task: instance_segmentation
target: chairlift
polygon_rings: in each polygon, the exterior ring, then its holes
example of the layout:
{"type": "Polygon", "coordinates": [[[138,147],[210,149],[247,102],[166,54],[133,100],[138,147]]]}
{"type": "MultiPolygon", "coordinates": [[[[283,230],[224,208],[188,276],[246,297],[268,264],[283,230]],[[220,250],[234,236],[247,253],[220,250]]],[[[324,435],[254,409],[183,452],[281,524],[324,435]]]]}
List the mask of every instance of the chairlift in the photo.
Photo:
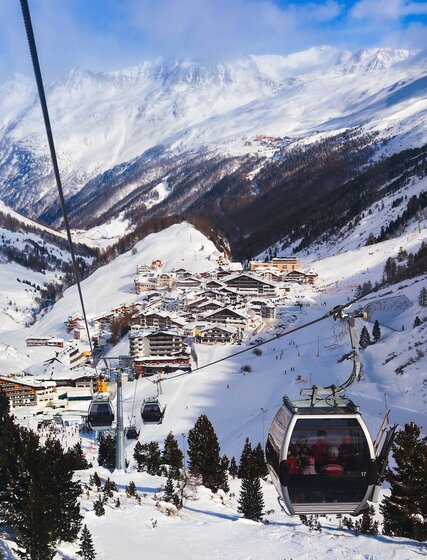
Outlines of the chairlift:
{"type": "Polygon", "coordinates": [[[292,515],[347,514],[358,515],[368,508],[368,501],[377,501],[381,479],[393,441],[396,425],[389,428],[382,449],[378,453],[357,405],[347,398],[338,395],[360,377],[360,359],[357,348],[357,337],[355,329],[354,315],[346,315],[352,344],[353,371],[348,380],[341,386],[315,387],[301,391],[301,395],[311,397],[307,399],[291,400],[285,396],[281,407],[276,414],[270,428],[266,445],[266,457],[272,481],[287,512],[292,515]]]}
{"type": "Polygon", "coordinates": [[[157,398],[148,398],[143,401],[141,408],[141,417],[144,424],[158,424],[162,423],[166,406],[162,411],[160,405],[160,404],[157,398]]]}
{"type": "Polygon", "coordinates": [[[91,429],[97,431],[110,430],[114,419],[114,413],[112,405],[108,397],[101,395],[97,395],[92,401],[89,406],[87,423],[91,429]]]}

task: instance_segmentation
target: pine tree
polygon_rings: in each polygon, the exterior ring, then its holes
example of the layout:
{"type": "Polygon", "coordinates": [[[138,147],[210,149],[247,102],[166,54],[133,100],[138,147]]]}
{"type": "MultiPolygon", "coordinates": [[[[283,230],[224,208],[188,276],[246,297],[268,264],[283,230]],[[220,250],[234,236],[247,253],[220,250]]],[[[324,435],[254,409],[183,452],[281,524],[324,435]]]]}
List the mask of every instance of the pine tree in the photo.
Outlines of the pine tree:
{"type": "Polygon", "coordinates": [[[214,492],[223,487],[226,476],[222,467],[219,453],[220,449],[217,437],[213,427],[206,415],[201,415],[196,422],[194,428],[189,431],[188,436],[188,446],[189,468],[191,474],[201,477],[203,484],[214,492]]]}
{"type": "Polygon", "coordinates": [[[258,477],[242,478],[241,490],[239,500],[238,512],[243,514],[244,517],[255,521],[260,521],[262,518],[264,503],[260,481],[258,477]]]}
{"type": "Polygon", "coordinates": [[[225,455],[221,458],[220,463],[220,467],[221,469],[219,475],[219,488],[223,490],[226,494],[230,490],[228,482],[228,473],[229,461],[226,455],[225,455]]]}
{"type": "Polygon", "coordinates": [[[115,468],[116,452],[116,441],[114,435],[106,433],[108,434],[102,434],[100,441],[98,453],[98,464],[110,470],[115,468]]]}
{"type": "Polygon", "coordinates": [[[135,481],[130,481],[128,486],[126,486],[126,489],[125,489],[127,497],[133,497],[137,496],[136,486],[134,482],[135,481]]]}
{"type": "Polygon", "coordinates": [[[83,560],[95,560],[96,556],[92,538],[91,534],[89,530],[85,524],[81,532],[80,543],[80,547],[78,551],[77,550],[77,555],[81,556],[83,560]]]}
{"type": "Polygon", "coordinates": [[[253,454],[252,456],[252,447],[248,437],[247,437],[244,445],[240,460],[238,471],[238,478],[247,478],[251,474],[253,454]]]}
{"type": "Polygon", "coordinates": [[[113,480],[112,482],[110,478],[107,478],[103,488],[103,492],[106,497],[113,497],[113,492],[117,490],[117,486],[113,480]]]}
{"type": "Polygon", "coordinates": [[[78,441],[74,446],[67,451],[68,456],[69,455],[73,465],[73,470],[84,470],[90,468],[91,466],[86,459],[83,452],[81,444],[78,441]]]}
{"type": "Polygon", "coordinates": [[[230,477],[231,475],[233,479],[237,477],[238,473],[238,468],[235,457],[233,456],[230,461],[229,469],[230,477]]]}
{"type": "Polygon", "coordinates": [[[366,327],[367,326],[363,326],[360,337],[359,343],[360,347],[364,349],[365,348],[371,344],[371,341],[369,333],[366,327]]]}
{"type": "Polygon", "coordinates": [[[160,449],[158,442],[151,442],[144,444],[136,443],[134,451],[134,457],[137,463],[137,467],[139,472],[145,471],[152,475],[161,475],[161,466],[162,462],[160,449]]]}
{"type": "Polygon", "coordinates": [[[90,485],[95,485],[95,486],[98,490],[101,488],[102,484],[101,480],[97,472],[95,471],[93,475],[90,477],[89,481],[90,485]]]}
{"type": "Polygon", "coordinates": [[[101,433],[99,438],[98,457],[98,465],[109,469],[113,469],[115,465],[115,437],[111,434],[105,433],[101,433]]]}
{"type": "Polygon", "coordinates": [[[134,448],[133,458],[134,458],[137,464],[137,468],[138,472],[142,472],[144,468],[143,456],[142,451],[142,444],[138,440],[134,448]]]}
{"type": "Polygon", "coordinates": [[[178,445],[178,443],[172,432],[169,432],[164,441],[164,448],[161,459],[162,464],[166,464],[170,467],[169,471],[172,477],[177,481],[180,475],[180,471],[183,467],[183,454],[178,445]]]}
{"type": "Polygon", "coordinates": [[[418,316],[416,316],[413,324],[413,328],[415,328],[421,325],[422,323],[422,322],[418,316]]]}
{"type": "Polygon", "coordinates": [[[418,301],[419,305],[422,307],[427,307],[427,289],[426,287],[422,287],[419,294],[418,301]]]}
{"type": "Polygon", "coordinates": [[[388,284],[392,284],[395,281],[397,273],[397,265],[395,260],[391,257],[389,257],[386,262],[384,270],[384,279],[388,284]]]}
{"type": "Polygon", "coordinates": [[[373,506],[369,506],[363,513],[361,518],[354,523],[354,529],[358,532],[364,534],[370,534],[374,535],[378,534],[378,522],[373,520],[373,517],[375,513],[373,506]]]}
{"type": "Polygon", "coordinates": [[[390,496],[385,497],[380,507],[384,518],[383,530],[386,535],[399,536],[416,539],[421,541],[427,539],[427,437],[420,438],[420,429],[415,423],[405,425],[404,429],[397,433],[393,447],[393,453],[396,466],[394,470],[389,468],[386,472],[386,479],[390,484],[390,496]]]}
{"type": "Polygon", "coordinates": [[[380,326],[378,320],[375,320],[372,332],[372,335],[375,342],[377,342],[381,337],[381,331],[380,326]]]}
{"type": "Polygon", "coordinates": [[[95,501],[93,505],[96,516],[103,516],[105,513],[104,503],[102,498],[101,495],[99,495],[97,500],[95,501]]]}
{"type": "Polygon", "coordinates": [[[173,479],[169,476],[166,483],[163,494],[163,500],[167,502],[172,502],[174,494],[174,488],[173,479]]]}
{"type": "Polygon", "coordinates": [[[0,498],[3,502],[0,511],[0,519],[17,532],[17,544],[24,549],[23,555],[34,560],[50,560],[55,554],[56,543],[60,540],[71,542],[77,537],[80,528],[81,518],[77,500],[81,493],[80,485],[73,480],[73,472],[70,459],[64,452],[59,442],[50,440],[42,447],[37,434],[14,425],[10,416],[4,416],[0,422],[0,498]]]}
{"type": "Polygon", "coordinates": [[[254,466],[254,472],[255,476],[257,476],[261,478],[265,478],[268,474],[268,467],[264,456],[264,452],[261,443],[258,444],[254,449],[252,453],[252,459],[254,466]]]}

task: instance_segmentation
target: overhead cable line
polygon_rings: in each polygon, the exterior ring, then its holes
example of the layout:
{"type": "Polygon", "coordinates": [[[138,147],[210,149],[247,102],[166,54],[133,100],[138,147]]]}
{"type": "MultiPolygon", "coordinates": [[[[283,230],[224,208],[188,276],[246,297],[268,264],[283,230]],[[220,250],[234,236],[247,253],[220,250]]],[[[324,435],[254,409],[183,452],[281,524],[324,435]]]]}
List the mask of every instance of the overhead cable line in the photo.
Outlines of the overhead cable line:
{"type": "MultiPolygon", "coordinates": [[[[278,334],[270,338],[252,345],[249,347],[233,353],[229,355],[196,368],[192,369],[191,373],[199,371],[233,358],[240,355],[253,350],[253,349],[264,345],[290,335],[296,332],[311,326],[324,320],[331,317],[339,317],[345,309],[364,297],[365,296],[360,296],[343,305],[337,306],[320,317],[314,320],[304,324],[284,333],[278,334]]],[[[180,377],[189,373],[183,371],[182,373],[162,379],[166,381],[180,377]]]]}
{"type": "Polygon", "coordinates": [[[34,35],[29,8],[27,0],[20,0],[21,7],[30,51],[43,116],[49,147],[55,178],[66,231],[70,254],[81,306],[92,358],[93,360],[93,348],[87,318],[80,281],[79,271],[78,270],[68,217],[66,209],[64,196],[55,147],[43,82],[34,35]]]}

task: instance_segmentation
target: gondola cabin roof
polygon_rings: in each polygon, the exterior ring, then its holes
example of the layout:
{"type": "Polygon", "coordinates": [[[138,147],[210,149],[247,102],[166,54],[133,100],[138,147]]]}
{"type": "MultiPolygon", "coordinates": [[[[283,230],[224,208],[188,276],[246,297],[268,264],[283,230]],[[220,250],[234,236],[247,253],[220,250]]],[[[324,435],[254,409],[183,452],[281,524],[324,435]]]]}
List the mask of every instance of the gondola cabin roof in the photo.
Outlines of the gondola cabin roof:
{"type": "Polygon", "coordinates": [[[358,406],[349,399],[345,397],[335,396],[332,395],[325,398],[310,399],[290,400],[287,396],[283,397],[283,404],[292,414],[305,415],[325,415],[360,414],[360,410],[358,406]]]}

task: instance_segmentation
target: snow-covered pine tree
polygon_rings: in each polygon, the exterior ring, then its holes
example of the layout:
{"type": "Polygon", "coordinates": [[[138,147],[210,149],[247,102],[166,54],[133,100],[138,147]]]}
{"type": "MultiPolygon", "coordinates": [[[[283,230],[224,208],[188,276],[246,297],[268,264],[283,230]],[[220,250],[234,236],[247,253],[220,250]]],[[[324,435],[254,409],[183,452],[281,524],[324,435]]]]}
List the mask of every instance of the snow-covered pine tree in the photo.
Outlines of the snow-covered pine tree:
{"type": "Polygon", "coordinates": [[[80,541],[80,547],[78,551],[77,550],[77,555],[81,556],[83,560],[96,560],[96,555],[91,534],[89,530],[85,524],[81,532],[80,541]]]}
{"type": "Polygon", "coordinates": [[[170,466],[169,472],[176,481],[180,475],[180,471],[183,467],[183,453],[179,447],[177,441],[172,432],[169,432],[164,441],[164,447],[163,452],[161,458],[161,463],[170,466]]]}
{"type": "Polygon", "coordinates": [[[67,451],[67,455],[71,458],[73,466],[73,470],[84,470],[90,468],[90,466],[84,455],[80,442],[77,442],[74,446],[67,451]]]}
{"type": "Polygon", "coordinates": [[[397,433],[393,447],[394,458],[396,465],[395,469],[386,469],[386,479],[390,484],[391,491],[390,496],[386,496],[380,506],[384,518],[383,525],[383,531],[386,535],[407,537],[422,541],[427,539],[427,437],[420,437],[420,428],[414,423],[405,425],[404,429],[397,433]]]}
{"type": "Polygon", "coordinates": [[[242,479],[239,501],[238,512],[243,514],[244,517],[255,521],[260,521],[262,518],[264,506],[264,501],[260,481],[258,477],[249,476],[242,479]]]}
{"type": "Polygon", "coordinates": [[[371,344],[371,341],[369,333],[366,327],[367,326],[363,326],[360,337],[359,342],[360,347],[364,349],[365,348],[371,344]]]}
{"type": "Polygon", "coordinates": [[[224,477],[224,470],[221,464],[221,459],[219,454],[220,448],[217,436],[211,423],[206,415],[201,415],[196,422],[194,428],[189,431],[188,436],[188,446],[189,468],[191,474],[201,477],[203,484],[214,492],[223,487],[226,474],[224,477]]]}
{"type": "Polygon", "coordinates": [[[250,472],[252,467],[252,446],[250,442],[248,437],[247,437],[241,454],[239,466],[238,471],[238,478],[246,478],[250,476],[250,472]]]}
{"type": "Polygon", "coordinates": [[[372,335],[375,342],[377,342],[381,337],[381,331],[380,326],[378,320],[375,320],[372,332],[372,335]]]}

